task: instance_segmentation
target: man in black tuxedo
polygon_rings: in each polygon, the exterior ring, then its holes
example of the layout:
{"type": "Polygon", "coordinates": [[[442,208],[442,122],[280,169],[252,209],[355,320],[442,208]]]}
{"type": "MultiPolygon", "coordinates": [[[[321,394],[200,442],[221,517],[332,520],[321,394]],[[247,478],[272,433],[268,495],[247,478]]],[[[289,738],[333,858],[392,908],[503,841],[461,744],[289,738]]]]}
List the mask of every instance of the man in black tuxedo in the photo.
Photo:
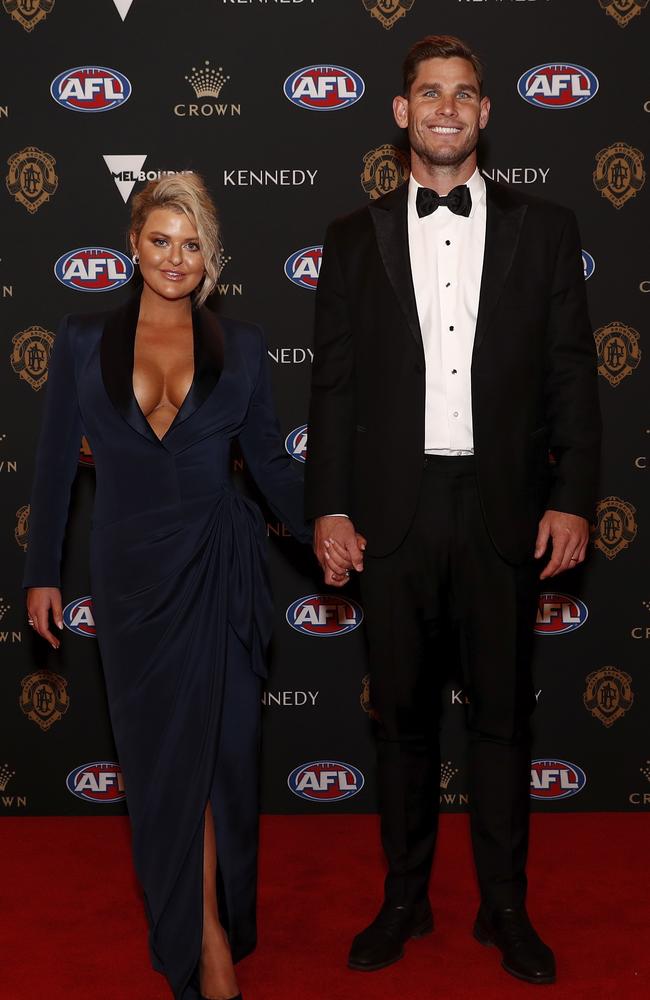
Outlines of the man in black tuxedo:
{"type": "Polygon", "coordinates": [[[404,943],[433,929],[427,889],[436,836],[440,762],[434,691],[441,640],[450,633],[457,637],[469,703],[471,831],[482,900],[473,931],[480,942],[499,946],[507,972],[532,983],[554,982],[555,958],[533,929],[525,909],[530,776],[529,717],[535,705],[529,660],[539,582],[584,561],[597,484],[600,430],[594,343],[587,310],[578,231],[573,212],[485,180],[477,168],[477,138],[489,120],[490,102],[482,93],[481,64],[462,40],[432,35],[413,46],[404,65],[404,92],[392,104],[397,125],[409,131],[412,173],[409,183],[329,226],[318,288],[305,510],[315,521],[315,550],[331,586],[347,580],[346,561],[360,571],[371,667],[371,698],[375,709],[382,839],[388,863],[384,903],[376,919],[354,941],[348,962],[353,969],[373,971],[402,958],[404,943]],[[368,541],[363,553],[357,531],[368,541]]]}

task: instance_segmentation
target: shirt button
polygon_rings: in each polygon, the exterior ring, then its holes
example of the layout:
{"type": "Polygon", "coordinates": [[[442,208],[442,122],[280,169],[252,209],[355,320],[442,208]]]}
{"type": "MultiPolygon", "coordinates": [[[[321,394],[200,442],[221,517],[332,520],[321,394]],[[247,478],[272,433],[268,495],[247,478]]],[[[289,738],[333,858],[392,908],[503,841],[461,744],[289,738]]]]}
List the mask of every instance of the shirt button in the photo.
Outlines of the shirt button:
{"type": "Polygon", "coordinates": [[[453,417],[457,418],[459,415],[458,411],[454,411],[453,413],[453,417]]]}
{"type": "Polygon", "coordinates": [[[457,370],[455,369],[454,369],[450,372],[455,375],[456,373],[457,375],[457,370]]]}
{"type": "Polygon", "coordinates": [[[450,246],[451,245],[451,241],[447,240],[446,239],[445,244],[446,246],[450,246]]]}
{"type": "Polygon", "coordinates": [[[449,325],[449,330],[453,332],[455,328],[454,327],[452,324],[450,327],[449,325]]]}
{"type": "Polygon", "coordinates": [[[447,282],[445,286],[446,288],[450,287],[451,283],[452,282],[447,282]]]}

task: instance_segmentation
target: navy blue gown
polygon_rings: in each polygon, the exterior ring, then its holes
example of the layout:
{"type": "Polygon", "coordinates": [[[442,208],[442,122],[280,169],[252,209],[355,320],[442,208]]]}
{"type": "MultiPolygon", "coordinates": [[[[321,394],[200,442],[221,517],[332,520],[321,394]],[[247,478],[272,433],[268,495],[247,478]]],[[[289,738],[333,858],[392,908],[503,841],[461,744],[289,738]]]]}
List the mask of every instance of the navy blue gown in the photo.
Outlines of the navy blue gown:
{"type": "Polygon", "coordinates": [[[136,871],[144,893],[153,966],[166,976],[177,1000],[195,1000],[199,996],[197,972],[202,940],[204,812],[211,805],[218,846],[218,895],[221,919],[228,932],[235,962],[252,950],[256,942],[257,799],[261,683],[265,675],[265,650],[273,622],[266,563],[266,530],[259,508],[233,488],[230,471],[232,440],[238,437],[245,461],[272,509],[303,542],[311,538],[303,519],[303,486],[298,468],[286,453],[273,405],[264,337],[257,326],[217,318],[206,308],[194,311],[194,378],[188,394],[168,432],[159,441],[138,405],[131,386],[139,298],[113,313],[66,317],[58,333],[52,359],[31,502],[30,535],[24,586],[59,586],[62,544],[82,433],[87,436],[96,462],[96,490],[91,539],[91,584],[95,617],[115,741],[125,780],[136,871]]]}

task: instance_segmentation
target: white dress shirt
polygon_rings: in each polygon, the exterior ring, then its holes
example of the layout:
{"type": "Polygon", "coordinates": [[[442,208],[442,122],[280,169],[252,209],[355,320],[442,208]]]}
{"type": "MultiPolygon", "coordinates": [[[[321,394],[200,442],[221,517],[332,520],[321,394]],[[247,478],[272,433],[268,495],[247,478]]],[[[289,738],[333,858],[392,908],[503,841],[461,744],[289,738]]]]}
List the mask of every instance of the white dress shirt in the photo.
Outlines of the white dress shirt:
{"type": "Polygon", "coordinates": [[[428,216],[419,219],[416,207],[417,190],[421,186],[411,175],[408,193],[408,236],[411,267],[426,364],[425,453],[446,455],[471,454],[474,448],[471,401],[471,363],[479,301],[483,265],[486,229],[486,192],[484,179],[477,169],[467,183],[472,197],[472,208],[468,218],[454,214],[444,205],[428,216]]]}

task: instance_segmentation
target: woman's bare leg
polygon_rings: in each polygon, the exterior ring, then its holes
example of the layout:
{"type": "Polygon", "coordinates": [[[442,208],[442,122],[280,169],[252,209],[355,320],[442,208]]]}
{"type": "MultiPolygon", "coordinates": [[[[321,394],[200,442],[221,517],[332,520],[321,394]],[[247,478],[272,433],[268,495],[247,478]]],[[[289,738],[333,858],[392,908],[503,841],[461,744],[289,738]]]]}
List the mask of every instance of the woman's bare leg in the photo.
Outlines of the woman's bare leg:
{"type": "Polygon", "coordinates": [[[212,1000],[227,1000],[237,995],[239,991],[227,936],[219,920],[216,891],[217,863],[216,839],[211,807],[208,803],[205,814],[204,839],[204,856],[203,913],[203,932],[202,951],[200,963],[200,986],[203,996],[212,1000]]]}

